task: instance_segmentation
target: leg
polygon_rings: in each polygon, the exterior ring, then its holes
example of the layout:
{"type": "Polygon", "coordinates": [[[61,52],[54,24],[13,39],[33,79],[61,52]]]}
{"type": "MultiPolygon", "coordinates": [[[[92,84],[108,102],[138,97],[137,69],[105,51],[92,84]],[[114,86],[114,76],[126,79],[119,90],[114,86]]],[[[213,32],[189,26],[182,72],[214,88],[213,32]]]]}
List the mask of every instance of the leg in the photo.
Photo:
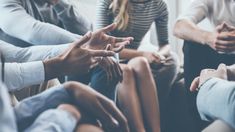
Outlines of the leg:
{"type": "Polygon", "coordinates": [[[109,98],[109,99],[114,100],[116,88],[116,86],[118,82],[117,80],[107,81],[107,79],[106,72],[100,67],[96,67],[96,68],[92,70],[91,81],[90,86],[96,90],[97,91],[109,98]]]}
{"type": "Polygon", "coordinates": [[[171,117],[169,117],[169,97],[171,90],[173,82],[174,83],[176,76],[178,72],[179,66],[178,57],[176,54],[172,53],[170,53],[169,56],[165,57],[167,58],[167,60],[164,64],[157,66],[151,65],[152,72],[154,76],[154,79],[156,83],[157,87],[159,101],[161,122],[161,128],[163,132],[168,131],[169,127],[168,124],[168,117],[170,121],[171,119],[171,117]]]}
{"type": "Polygon", "coordinates": [[[117,103],[119,107],[124,114],[127,118],[131,131],[136,132],[145,132],[144,124],[143,121],[141,108],[139,99],[138,94],[136,88],[136,83],[133,71],[130,66],[125,65],[121,65],[121,67],[123,71],[123,82],[118,85],[117,93],[118,91],[117,98],[117,103]]]}
{"type": "Polygon", "coordinates": [[[137,89],[139,95],[141,106],[142,108],[145,121],[146,126],[147,124],[148,131],[156,132],[160,132],[160,116],[159,109],[158,98],[157,94],[156,87],[153,76],[152,76],[150,67],[147,60],[145,58],[139,57],[137,58],[135,58],[130,61],[129,61],[128,65],[130,65],[133,69],[136,81],[137,89]]]}

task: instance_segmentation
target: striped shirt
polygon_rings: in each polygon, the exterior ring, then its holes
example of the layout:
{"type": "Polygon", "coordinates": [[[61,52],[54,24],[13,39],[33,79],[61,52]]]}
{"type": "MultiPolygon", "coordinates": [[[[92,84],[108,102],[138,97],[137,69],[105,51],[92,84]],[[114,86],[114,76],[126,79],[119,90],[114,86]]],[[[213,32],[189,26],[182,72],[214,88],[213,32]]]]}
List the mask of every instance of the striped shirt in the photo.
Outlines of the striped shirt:
{"type": "MultiPolygon", "coordinates": [[[[131,6],[129,13],[130,17],[129,23],[127,29],[124,31],[116,30],[110,33],[114,36],[119,37],[123,37],[130,36],[134,37],[134,42],[126,48],[136,49],[138,48],[143,38],[147,32],[150,28],[153,22],[155,22],[157,34],[157,37],[160,45],[168,44],[168,13],[167,6],[165,2],[161,0],[150,0],[143,3],[134,3],[130,2],[129,6],[131,6]]],[[[109,7],[112,2],[112,0],[100,0],[98,6],[96,28],[99,28],[104,27],[112,23],[116,14],[113,14],[111,9],[109,9],[109,7]]]]}

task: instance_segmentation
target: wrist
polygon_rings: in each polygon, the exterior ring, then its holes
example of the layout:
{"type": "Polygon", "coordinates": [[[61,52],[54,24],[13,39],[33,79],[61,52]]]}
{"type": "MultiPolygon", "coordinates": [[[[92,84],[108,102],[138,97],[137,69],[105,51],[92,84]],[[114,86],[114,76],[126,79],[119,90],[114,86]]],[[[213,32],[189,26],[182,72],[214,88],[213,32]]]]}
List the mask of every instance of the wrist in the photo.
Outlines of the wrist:
{"type": "Polygon", "coordinates": [[[214,44],[216,36],[217,36],[217,34],[212,32],[205,32],[204,35],[203,39],[202,44],[210,46],[214,44]]]}
{"type": "Polygon", "coordinates": [[[48,80],[58,77],[64,73],[61,71],[62,67],[61,69],[62,64],[61,66],[62,62],[61,64],[62,60],[58,57],[57,57],[43,61],[45,72],[45,80],[48,80]]]}

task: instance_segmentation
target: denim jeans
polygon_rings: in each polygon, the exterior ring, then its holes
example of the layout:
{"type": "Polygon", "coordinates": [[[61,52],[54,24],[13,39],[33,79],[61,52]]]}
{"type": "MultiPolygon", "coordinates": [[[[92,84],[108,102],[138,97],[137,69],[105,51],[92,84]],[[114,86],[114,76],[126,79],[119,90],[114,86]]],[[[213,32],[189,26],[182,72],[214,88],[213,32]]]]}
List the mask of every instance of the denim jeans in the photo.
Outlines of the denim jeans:
{"type": "Polygon", "coordinates": [[[107,77],[106,72],[100,67],[98,66],[94,68],[87,74],[85,75],[77,75],[69,76],[68,79],[70,81],[77,81],[82,83],[85,84],[89,85],[98,92],[104,95],[110,99],[113,100],[115,99],[115,96],[116,86],[118,82],[117,80],[107,81],[107,77]]]}

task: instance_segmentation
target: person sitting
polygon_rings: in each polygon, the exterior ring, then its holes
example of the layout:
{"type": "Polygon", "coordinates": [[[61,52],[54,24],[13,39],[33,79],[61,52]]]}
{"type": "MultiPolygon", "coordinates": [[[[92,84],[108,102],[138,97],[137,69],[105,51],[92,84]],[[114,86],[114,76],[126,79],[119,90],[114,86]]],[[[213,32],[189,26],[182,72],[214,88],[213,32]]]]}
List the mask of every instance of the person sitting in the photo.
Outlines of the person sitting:
{"type": "Polygon", "coordinates": [[[216,69],[205,69],[201,71],[200,76],[194,79],[191,85],[190,90],[194,92],[198,89],[197,102],[197,108],[200,115],[201,119],[208,121],[211,121],[220,120],[224,122],[230,126],[231,130],[235,131],[235,99],[234,101],[235,93],[235,65],[229,66],[227,68],[225,64],[220,64],[218,68],[216,69]]]}
{"type": "MultiPolygon", "coordinates": [[[[162,0],[100,0],[97,7],[97,20],[95,28],[99,29],[99,28],[107,26],[111,23],[116,22],[117,24],[117,29],[110,32],[110,34],[117,37],[131,36],[135,37],[132,43],[119,53],[120,60],[136,73],[136,67],[140,67],[143,65],[137,65],[132,63],[132,60],[136,60],[136,58],[140,57],[144,58],[151,67],[156,84],[158,93],[160,109],[161,117],[161,122],[162,126],[164,126],[168,123],[163,120],[166,118],[167,114],[166,106],[171,86],[173,83],[176,76],[178,66],[177,63],[176,55],[170,51],[170,46],[168,40],[168,12],[166,3],[162,0]],[[158,42],[159,47],[153,46],[152,50],[144,51],[136,50],[138,49],[143,38],[153,23],[155,23],[156,27],[158,42]]],[[[147,86],[137,87],[143,82],[150,79],[141,78],[136,81],[138,85],[136,85],[138,91],[143,91],[147,89],[147,86]]],[[[128,94],[129,88],[124,89],[128,94]]],[[[138,92],[140,99],[142,93],[138,92]]],[[[145,117],[148,118],[153,120],[155,118],[149,117],[145,117]]],[[[133,116],[137,118],[139,116],[133,116]]],[[[166,128],[162,127],[162,130],[166,128]]]]}
{"type": "Polygon", "coordinates": [[[202,123],[196,110],[196,106],[195,101],[197,93],[191,93],[189,90],[190,85],[194,78],[200,74],[200,71],[206,68],[216,69],[221,62],[227,65],[231,65],[235,63],[235,55],[234,53],[235,49],[234,36],[234,28],[229,27],[235,26],[234,9],[234,0],[193,0],[190,5],[187,9],[177,20],[175,24],[174,31],[174,35],[179,38],[184,40],[183,53],[184,51],[184,68],[185,86],[188,91],[187,92],[190,109],[194,122],[191,124],[195,125],[190,127],[195,127],[195,132],[201,131],[204,127],[204,123],[202,123]],[[212,25],[213,30],[209,31],[206,29],[201,28],[198,24],[207,18],[212,25]]]}
{"type": "MultiPolygon", "coordinates": [[[[84,132],[88,130],[91,130],[95,132],[107,131],[111,130],[114,131],[119,130],[125,132],[129,132],[128,124],[125,116],[121,113],[113,102],[104,96],[95,91],[88,86],[82,84],[77,82],[67,82],[61,85],[56,86],[39,94],[25,99],[21,101],[12,109],[7,91],[9,91],[1,81],[0,83],[0,117],[0,127],[1,131],[9,131],[13,132],[22,131],[29,132],[36,131],[59,132],[72,132],[77,129],[80,132],[84,132]],[[87,117],[83,115],[81,111],[86,111],[89,116],[95,120],[99,120],[103,127],[94,125],[81,122],[83,121],[87,117]]],[[[2,73],[1,80],[11,80],[3,76],[7,74],[3,68],[0,68],[2,73]]],[[[5,63],[1,62],[1,67],[5,63]]],[[[8,64],[3,67],[7,68],[8,64]]]]}

